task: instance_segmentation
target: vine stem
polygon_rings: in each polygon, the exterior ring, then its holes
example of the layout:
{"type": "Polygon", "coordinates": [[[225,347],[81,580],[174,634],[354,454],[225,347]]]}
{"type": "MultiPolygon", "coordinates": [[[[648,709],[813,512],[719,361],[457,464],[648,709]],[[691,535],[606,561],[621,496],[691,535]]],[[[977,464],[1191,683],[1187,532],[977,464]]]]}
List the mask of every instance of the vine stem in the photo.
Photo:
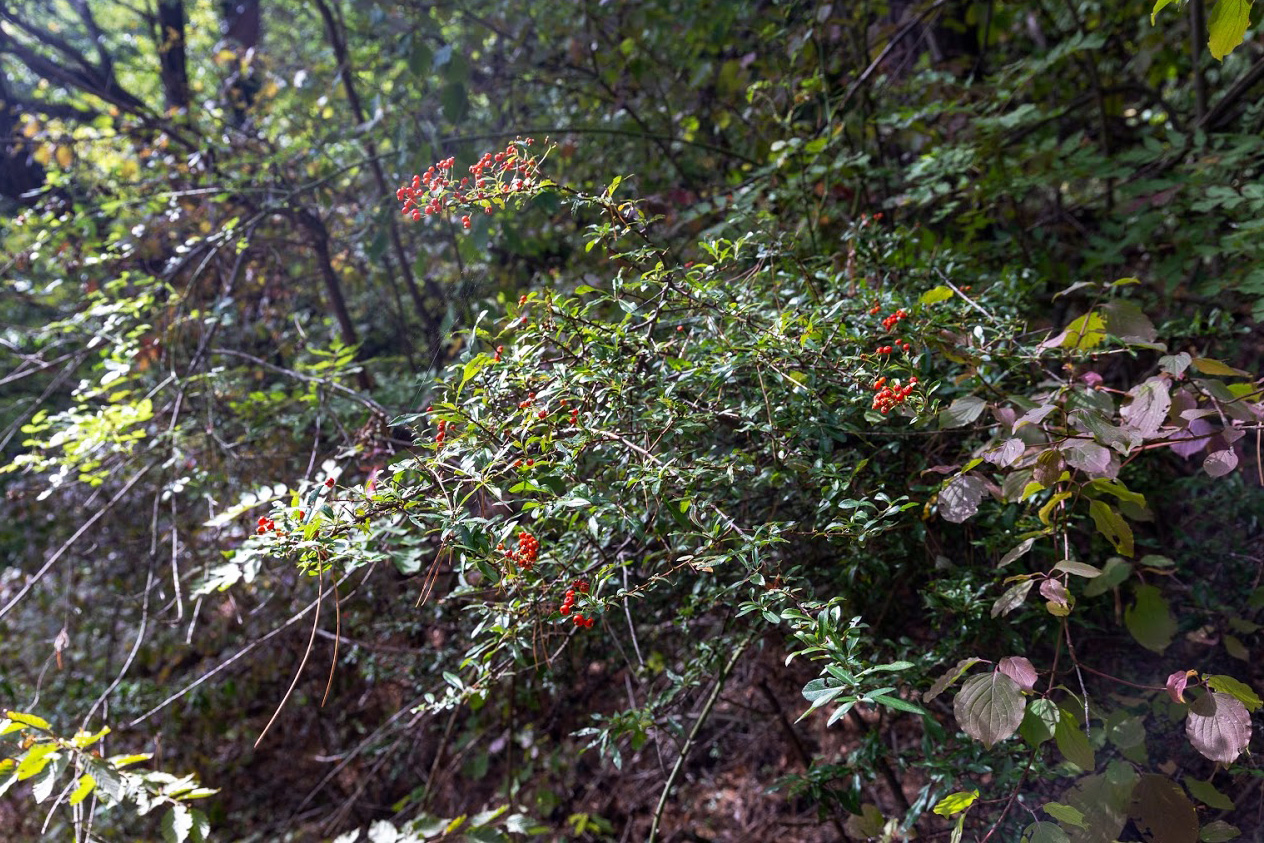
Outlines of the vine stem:
{"type": "Polygon", "coordinates": [[[655,843],[660,822],[670,793],[702,726],[708,718],[718,699],[730,673],[754,637],[749,635],[734,652],[721,671],[711,693],[678,754],[676,761],[664,787],[656,807],[647,843],[655,843]]]}
{"type": "Polygon", "coordinates": [[[1016,799],[1029,773],[1037,753],[1039,749],[1033,749],[1029,756],[1019,781],[1008,798],[1000,816],[982,839],[981,843],[986,843],[1000,827],[1016,799]]]}

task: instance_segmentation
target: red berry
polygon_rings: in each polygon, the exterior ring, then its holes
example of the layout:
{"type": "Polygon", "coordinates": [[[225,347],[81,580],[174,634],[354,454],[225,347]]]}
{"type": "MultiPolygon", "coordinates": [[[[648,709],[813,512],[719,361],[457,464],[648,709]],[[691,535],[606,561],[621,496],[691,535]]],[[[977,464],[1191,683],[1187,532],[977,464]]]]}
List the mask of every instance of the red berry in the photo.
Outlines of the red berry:
{"type": "Polygon", "coordinates": [[[333,477],[328,477],[325,482],[325,486],[331,488],[335,485],[335,481],[333,477]]]}

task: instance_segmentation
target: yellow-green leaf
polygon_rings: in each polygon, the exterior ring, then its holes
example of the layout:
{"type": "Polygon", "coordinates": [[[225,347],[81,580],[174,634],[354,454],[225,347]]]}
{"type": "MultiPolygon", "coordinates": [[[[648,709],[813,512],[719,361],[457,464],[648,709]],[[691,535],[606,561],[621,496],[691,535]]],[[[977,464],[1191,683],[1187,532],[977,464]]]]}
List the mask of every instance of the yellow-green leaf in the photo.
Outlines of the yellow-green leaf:
{"type": "Polygon", "coordinates": [[[38,716],[9,710],[5,712],[5,717],[10,720],[27,726],[31,726],[46,731],[51,730],[51,726],[49,722],[38,716]]]}
{"type": "Polygon", "coordinates": [[[1177,0],[1157,0],[1154,5],[1152,10],[1151,21],[1152,25],[1155,25],[1157,14],[1164,8],[1177,0]]]}
{"type": "Polygon", "coordinates": [[[939,285],[923,293],[919,299],[920,303],[926,305],[935,304],[952,298],[953,294],[952,289],[943,285],[939,285]]]}
{"type": "Polygon", "coordinates": [[[980,792],[976,790],[957,792],[944,797],[933,807],[933,812],[941,816],[949,817],[965,810],[979,798],[980,792]]]}
{"type": "Polygon", "coordinates": [[[96,787],[96,780],[89,774],[85,773],[80,778],[77,786],[69,798],[69,805],[73,806],[78,804],[84,800],[96,787]]]}
{"type": "Polygon", "coordinates": [[[1209,37],[1208,44],[1212,54],[1218,61],[1242,43],[1246,31],[1250,23],[1251,0],[1216,0],[1208,17],[1207,24],[1209,37]]]}

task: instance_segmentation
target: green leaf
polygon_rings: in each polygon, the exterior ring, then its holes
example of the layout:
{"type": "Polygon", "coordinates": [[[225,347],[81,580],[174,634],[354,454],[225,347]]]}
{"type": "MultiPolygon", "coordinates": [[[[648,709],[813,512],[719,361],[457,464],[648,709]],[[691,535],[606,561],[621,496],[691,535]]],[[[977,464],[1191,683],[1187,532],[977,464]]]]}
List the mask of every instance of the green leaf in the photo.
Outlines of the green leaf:
{"type": "MultiPolygon", "coordinates": [[[[1251,377],[1250,373],[1227,365],[1221,361],[1210,358],[1197,357],[1191,359],[1191,363],[1200,373],[1213,376],[1244,377],[1251,377]]],[[[1216,6],[1220,6],[1220,0],[1217,0],[1216,6]]]]}
{"type": "Polygon", "coordinates": [[[97,783],[91,774],[85,773],[79,779],[76,787],[69,797],[69,805],[73,806],[78,804],[94,791],[97,783]]]}
{"type": "Polygon", "coordinates": [[[1190,706],[1186,721],[1186,735],[1195,749],[1210,760],[1229,765],[1247,748],[1251,734],[1250,717],[1243,703],[1227,693],[1214,692],[1203,695],[1190,706]]]}
{"type": "Polygon", "coordinates": [[[1216,0],[1207,20],[1208,44],[1213,57],[1220,61],[1243,41],[1245,33],[1250,23],[1251,0],[1216,0]]]}
{"type": "Polygon", "coordinates": [[[976,789],[971,791],[963,791],[950,794],[939,800],[932,809],[934,813],[944,817],[950,817],[967,809],[978,799],[980,792],[976,789]]]}
{"type": "Polygon", "coordinates": [[[180,804],[176,804],[171,807],[163,817],[161,825],[162,833],[165,843],[184,843],[188,838],[193,826],[193,821],[189,811],[186,807],[180,804]]]}
{"type": "Polygon", "coordinates": [[[1091,772],[1095,767],[1095,757],[1094,752],[1085,733],[1079,726],[1073,713],[1063,709],[1054,732],[1055,742],[1059,751],[1066,760],[1086,772],[1091,772]]]}
{"type": "Polygon", "coordinates": [[[869,699],[884,706],[894,709],[924,716],[928,716],[928,712],[912,703],[906,701],[898,697],[885,694],[870,694],[869,699]]]}
{"type": "Polygon", "coordinates": [[[1210,781],[1203,781],[1186,776],[1183,781],[1186,788],[1194,798],[1211,808],[1218,810],[1232,810],[1235,806],[1233,800],[1215,788],[1210,781]]]}
{"type": "Polygon", "coordinates": [[[1067,825],[1082,829],[1086,828],[1083,813],[1072,806],[1057,802],[1049,802],[1042,807],[1044,811],[1058,821],[1067,825]]]}
{"type": "Polygon", "coordinates": [[[1042,698],[1033,700],[1029,703],[1019,730],[1020,735],[1033,749],[1054,738],[1054,731],[1062,715],[1056,704],[1050,700],[1042,698]]]}
{"type": "Polygon", "coordinates": [[[927,291],[920,296],[919,303],[926,305],[932,305],[952,298],[954,294],[951,288],[943,285],[939,285],[927,291]]]}
{"type": "Polygon", "coordinates": [[[9,720],[13,722],[47,731],[51,730],[51,726],[49,722],[38,716],[9,710],[5,712],[5,717],[9,720]]]}
{"type": "Polygon", "coordinates": [[[1157,653],[1162,653],[1170,644],[1177,630],[1177,625],[1170,612],[1169,605],[1156,586],[1145,584],[1139,584],[1134,591],[1135,601],[1125,612],[1125,624],[1132,636],[1143,646],[1157,653]]]}
{"type": "Polygon", "coordinates": [[[1227,822],[1220,820],[1216,820],[1201,828],[1199,840],[1203,843],[1226,843],[1241,836],[1241,831],[1227,822]]]}
{"type": "Polygon", "coordinates": [[[1165,843],[1197,843],[1198,833],[1198,820],[1196,808],[1178,784],[1162,774],[1144,774],[1133,790],[1129,813],[1144,839],[1161,840],[1165,843]]]}
{"type": "Polygon", "coordinates": [[[1208,675],[1204,677],[1205,683],[1214,691],[1221,692],[1232,696],[1244,705],[1250,713],[1260,708],[1264,703],[1258,695],[1247,685],[1232,677],[1225,675],[1208,675]]]}
{"type": "Polygon", "coordinates": [[[972,423],[982,414],[987,404],[983,399],[976,396],[963,396],[954,400],[949,406],[941,411],[939,415],[939,424],[942,429],[961,427],[972,423]]]}
{"type": "Polygon", "coordinates": [[[989,749],[996,743],[1013,735],[1023,720],[1025,709],[1021,689],[1010,677],[996,670],[968,679],[954,699],[954,713],[962,729],[989,749]]]}
{"type": "Polygon", "coordinates": [[[1058,335],[1041,343],[1040,348],[1044,349],[1059,348],[1086,351],[1101,344],[1106,336],[1106,325],[1104,320],[1097,312],[1090,312],[1075,319],[1058,335]]]}
{"type": "Polygon", "coordinates": [[[1091,500],[1089,506],[1090,514],[1099,532],[1109,540],[1117,552],[1124,556],[1132,556],[1134,551],[1134,538],[1131,528],[1118,512],[1107,504],[1099,500],[1091,500]]]}
{"type": "Polygon", "coordinates": [[[1070,843],[1070,839],[1064,830],[1059,826],[1053,823],[1039,821],[1026,826],[1019,843],[1070,843]]]}
{"type": "Polygon", "coordinates": [[[1157,14],[1164,8],[1177,0],[1156,0],[1155,4],[1152,10],[1151,21],[1154,26],[1157,14]]]}

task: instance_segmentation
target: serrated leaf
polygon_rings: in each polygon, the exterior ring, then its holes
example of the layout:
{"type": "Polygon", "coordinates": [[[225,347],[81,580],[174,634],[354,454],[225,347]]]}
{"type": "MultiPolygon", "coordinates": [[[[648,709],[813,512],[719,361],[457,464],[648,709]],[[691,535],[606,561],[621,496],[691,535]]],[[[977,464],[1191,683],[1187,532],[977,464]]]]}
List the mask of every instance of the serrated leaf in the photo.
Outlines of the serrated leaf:
{"type": "Polygon", "coordinates": [[[1054,739],[1059,751],[1065,759],[1086,772],[1091,772],[1095,767],[1095,755],[1086,735],[1070,712],[1063,710],[1054,731],[1054,739]]]}
{"type": "Polygon", "coordinates": [[[1186,776],[1183,781],[1186,788],[1193,797],[1209,807],[1219,810],[1233,810],[1235,806],[1233,800],[1218,790],[1210,782],[1206,782],[1186,776]]]}
{"type": "Polygon", "coordinates": [[[960,677],[974,665],[983,660],[977,657],[970,657],[959,661],[954,667],[944,673],[935,681],[930,689],[923,694],[922,701],[928,703],[957,681],[960,677]]]}
{"type": "Polygon", "coordinates": [[[968,679],[954,699],[954,713],[959,724],[967,734],[983,743],[986,748],[991,748],[994,744],[1011,736],[1016,732],[1023,719],[1025,709],[1021,691],[1012,678],[996,670],[968,679]]]}
{"type": "Polygon", "coordinates": [[[950,794],[939,800],[932,809],[934,813],[944,817],[951,817],[969,808],[979,798],[980,792],[976,789],[971,791],[963,791],[950,794]]]}
{"type": "Polygon", "coordinates": [[[1135,602],[1125,610],[1125,624],[1132,636],[1143,646],[1157,653],[1162,653],[1170,644],[1177,630],[1177,625],[1170,612],[1169,604],[1156,587],[1148,584],[1139,584],[1135,589],[1135,602]]]}
{"type": "Polygon", "coordinates": [[[37,804],[43,803],[52,793],[59,777],[67,765],[68,759],[60,755],[54,755],[42,774],[32,783],[32,796],[37,804]]]}
{"type": "Polygon", "coordinates": [[[161,824],[162,835],[165,843],[185,843],[193,826],[193,822],[188,809],[177,803],[171,807],[163,816],[161,824]]]}
{"type": "Polygon", "coordinates": [[[1249,715],[1243,703],[1227,693],[1214,692],[1205,694],[1190,706],[1186,721],[1186,734],[1194,748],[1208,759],[1230,765],[1246,748],[1252,735],[1249,715]]]}
{"type": "Polygon", "coordinates": [[[1029,579],[1012,586],[1003,593],[992,606],[990,614],[993,618],[1006,615],[1022,605],[1033,585],[1034,581],[1029,579]]]}
{"type": "Polygon", "coordinates": [[[1251,687],[1230,676],[1224,675],[1208,675],[1204,677],[1205,683],[1214,691],[1228,694],[1243,704],[1249,712],[1253,712],[1260,708],[1264,703],[1251,687]]]}

